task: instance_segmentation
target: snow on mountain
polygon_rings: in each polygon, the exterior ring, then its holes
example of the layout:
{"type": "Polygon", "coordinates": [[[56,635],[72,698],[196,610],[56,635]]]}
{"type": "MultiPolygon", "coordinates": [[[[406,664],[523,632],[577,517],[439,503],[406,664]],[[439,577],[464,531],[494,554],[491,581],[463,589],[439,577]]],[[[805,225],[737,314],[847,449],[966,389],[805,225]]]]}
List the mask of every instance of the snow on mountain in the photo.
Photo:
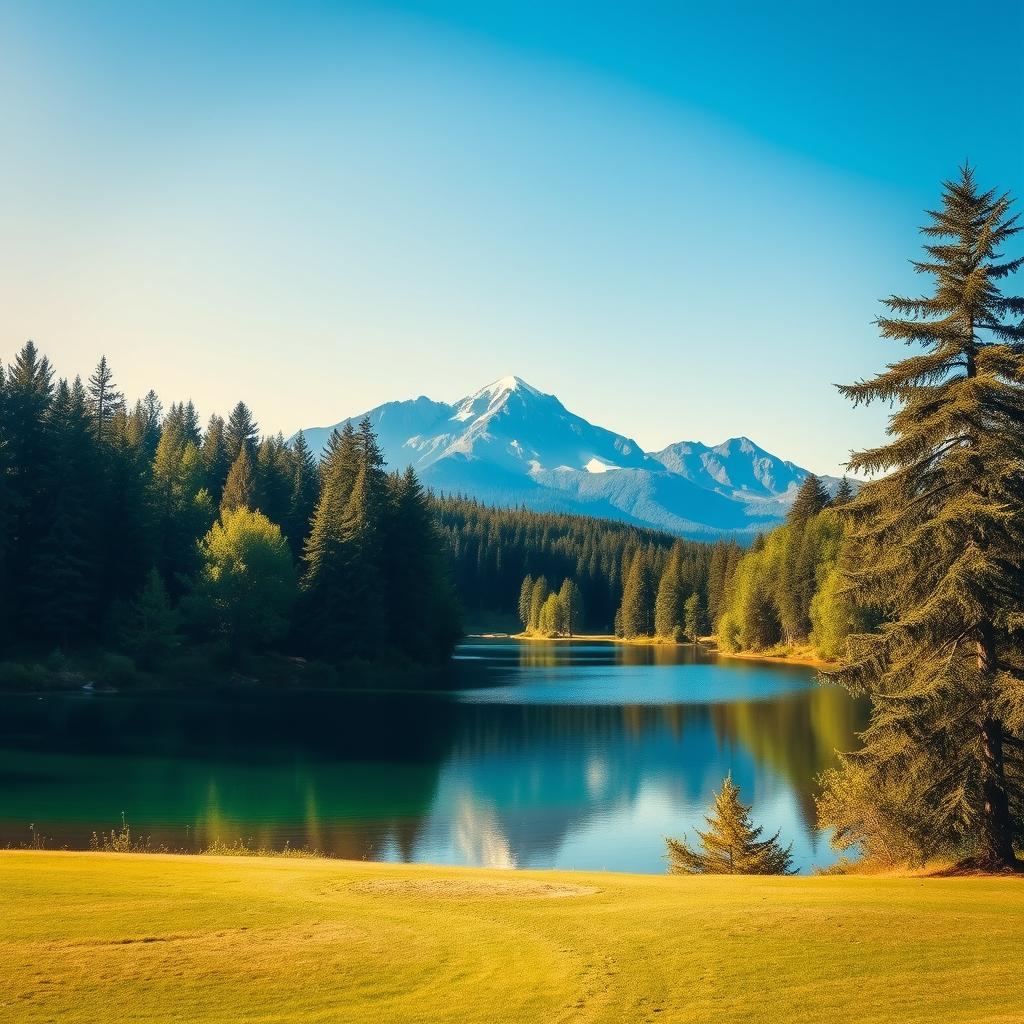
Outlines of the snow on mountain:
{"type": "MultiPolygon", "coordinates": [[[[718,536],[750,537],[780,521],[807,471],[762,449],[746,437],[732,438],[712,448],[699,442],[681,442],[649,455],[632,439],[593,424],[566,409],[554,395],[545,394],[514,375],[500,379],[451,405],[422,397],[409,401],[389,402],[352,419],[353,424],[368,416],[390,467],[400,469],[412,464],[425,484],[441,492],[466,494],[494,504],[522,504],[535,509],[580,512],[667,529],[684,536],[707,539],[718,536]]],[[[314,453],[322,450],[332,430],[343,428],[345,419],[335,425],[303,431],[314,453]]]]}

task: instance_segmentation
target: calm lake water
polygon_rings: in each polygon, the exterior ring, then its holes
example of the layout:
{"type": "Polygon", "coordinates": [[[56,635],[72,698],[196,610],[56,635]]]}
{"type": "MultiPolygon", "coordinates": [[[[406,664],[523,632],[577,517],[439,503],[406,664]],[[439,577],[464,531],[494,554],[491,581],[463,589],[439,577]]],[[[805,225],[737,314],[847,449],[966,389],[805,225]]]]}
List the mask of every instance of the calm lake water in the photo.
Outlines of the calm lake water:
{"type": "Polygon", "coordinates": [[[215,839],[275,847],[307,845],[349,858],[501,866],[664,872],[664,838],[698,826],[714,791],[730,769],[760,823],[792,841],[800,869],[831,863],[835,856],[812,828],[814,776],[832,762],[833,750],[851,748],[862,713],[843,690],[818,685],[811,669],[715,659],[690,648],[626,647],[603,643],[531,643],[480,640],[459,647],[447,692],[159,694],[78,694],[0,697],[0,846],[26,844],[32,823],[52,847],[87,848],[91,832],[119,827],[123,811],[135,834],[175,849],[199,849],[215,839]]]}

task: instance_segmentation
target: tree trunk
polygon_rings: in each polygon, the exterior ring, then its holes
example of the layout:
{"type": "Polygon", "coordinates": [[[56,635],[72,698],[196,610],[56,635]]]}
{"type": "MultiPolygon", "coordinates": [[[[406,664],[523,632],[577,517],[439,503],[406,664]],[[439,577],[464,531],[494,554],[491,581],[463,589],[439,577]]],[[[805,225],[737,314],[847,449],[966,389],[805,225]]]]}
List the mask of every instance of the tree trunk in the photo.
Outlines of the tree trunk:
{"type": "MultiPolygon", "coordinates": [[[[1004,729],[1001,721],[988,713],[981,723],[983,817],[981,841],[977,864],[987,870],[1004,871],[1008,869],[1018,870],[1021,866],[1015,856],[1012,839],[1013,835],[1005,770],[1004,747],[1004,729]]],[[[981,630],[981,638],[978,643],[978,666],[984,678],[992,679],[996,670],[996,655],[992,624],[984,621],[981,630]]]]}

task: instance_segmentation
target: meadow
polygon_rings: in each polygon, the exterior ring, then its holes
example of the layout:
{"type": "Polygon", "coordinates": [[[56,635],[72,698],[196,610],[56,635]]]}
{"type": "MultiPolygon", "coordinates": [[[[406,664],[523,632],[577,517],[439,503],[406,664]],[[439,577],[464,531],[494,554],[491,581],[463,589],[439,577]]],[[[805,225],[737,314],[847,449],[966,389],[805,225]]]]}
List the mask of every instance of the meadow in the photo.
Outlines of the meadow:
{"type": "Polygon", "coordinates": [[[1024,947],[1024,887],[1016,877],[683,877],[475,869],[274,858],[9,851],[0,854],[0,1018],[11,1023],[185,1021],[207,1024],[388,1021],[427,1022],[637,1021],[714,1022],[1007,1023],[1021,1020],[1020,950],[1024,947]]]}

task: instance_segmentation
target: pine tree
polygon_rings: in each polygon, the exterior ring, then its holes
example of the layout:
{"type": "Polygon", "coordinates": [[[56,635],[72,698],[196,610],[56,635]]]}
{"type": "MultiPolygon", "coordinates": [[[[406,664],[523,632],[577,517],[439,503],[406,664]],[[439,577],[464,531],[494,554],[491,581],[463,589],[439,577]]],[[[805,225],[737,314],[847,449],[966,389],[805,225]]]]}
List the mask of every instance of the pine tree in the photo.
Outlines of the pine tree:
{"type": "Polygon", "coordinates": [[[413,469],[409,467],[402,475],[392,478],[393,505],[384,551],[390,644],[419,663],[436,663],[447,658],[453,645],[461,633],[461,617],[451,580],[446,550],[438,532],[434,513],[413,469]]]}
{"type": "Polygon", "coordinates": [[[857,405],[877,401],[896,403],[886,445],[854,455],[849,468],[874,476],[842,510],[851,530],[845,565],[851,595],[862,608],[883,610],[887,620],[878,632],[852,640],[853,663],[843,676],[853,691],[870,695],[873,708],[862,751],[844,758],[842,779],[826,793],[824,822],[846,835],[871,815],[845,801],[843,793],[882,793],[888,778],[913,779],[913,800],[899,811],[929,848],[953,850],[968,845],[978,865],[995,870],[1017,867],[1013,843],[1024,835],[1024,642],[1024,516],[1024,319],[1024,298],[1003,296],[997,283],[1024,266],[1024,257],[1006,261],[999,250],[1019,231],[1008,195],[980,191],[967,165],[958,180],[945,183],[941,205],[924,228],[926,256],[914,268],[936,280],[933,294],[921,298],[887,298],[889,314],[878,321],[882,336],[917,346],[918,352],[891,364],[879,376],[839,389],[857,405]]]}
{"type": "Polygon", "coordinates": [[[145,585],[129,610],[124,636],[124,645],[140,667],[149,670],[157,668],[171,655],[180,644],[180,616],[171,602],[160,572],[154,568],[148,574],[145,585]]]}
{"type": "Polygon", "coordinates": [[[838,485],[832,501],[833,506],[838,507],[846,504],[853,496],[853,489],[847,477],[845,475],[838,485]]]}
{"type": "Polygon", "coordinates": [[[41,535],[31,554],[28,582],[22,612],[28,633],[43,642],[54,642],[63,647],[82,638],[95,618],[98,593],[100,558],[95,507],[91,500],[95,463],[90,412],[80,380],[76,380],[73,388],[61,379],[47,412],[50,452],[45,467],[45,502],[39,509],[41,535]]]}
{"type": "Polygon", "coordinates": [[[691,642],[696,643],[700,636],[706,632],[706,626],[700,595],[695,592],[687,598],[684,608],[684,632],[691,642]]]}
{"type": "Polygon", "coordinates": [[[626,638],[650,636],[654,627],[653,614],[654,595],[652,578],[645,553],[642,549],[638,549],[633,559],[625,584],[621,608],[621,628],[626,638]]]}
{"type": "Polygon", "coordinates": [[[716,795],[712,813],[706,817],[708,831],[695,830],[700,842],[697,850],[691,849],[686,840],[667,839],[669,871],[674,874],[738,874],[777,875],[793,873],[791,847],[781,847],[778,833],[768,839],[762,840],[763,827],[753,825],[750,820],[750,807],[740,802],[739,791],[729,774],[723,782],[722,790],[716,795]]]}
{"type": "Polygon", "coordinates": [[[113,419],[124,406],[124,396],[114,386],[113,375],[105,356],[101,356],[99,363],[88,381],[88,402],[93,422],[94,437],[101,443],[107,440],[113,419]]]}
{"type": "Polygon", "coordinates": [[[270,521],[280,525],[287,536],[286,526],[290,508],[293,480],[291,454],[286,446],[282,434],[275,437],[265,437],[260,441],[253,470],[255,495],[253,499],[270,521]]]}
{"type": "Polygon", "coordinates": [[[224,442],[227,466],[233,465],[244,447],[247,451],[251,465],[255,464],[259,431],[258,425],[254,420],[251,412],[244,402],[239,401],[232,411],[224,429],[224,442]]]}
{"type": "Polygon", "coordinates": [[[200,450],[202,464],[204,472],[204,485],[214,506],[219,508],[227,475],[234,460],[229,459],[225,434],[226,428],[223,418],[215,414],[210,417],[200,450]]]}
{"type": "Polygon", "coordinates": [[[830,504],[829,494],[821,480],[814,473],[809,473],[801,485],[787,515],[787,522],[796,526],[801,527],[811,518],[819,513],[830,504]]]}
{"type": "Polygon", "coordinates": [[[531,597],[529,623],[528,630],[532,631],[540,628],[541,612],[549,593],[549,587],[545,576],[540,576],[534,582],[531,597]]]}
{"type": "Polygon", "coordinates": [[[259,503],[257,499],[256,484],[248,449],[243,445],[227,476],[220,505],[221,512],[232,511],[239,508],[255,509],[259,503]]]}
{"type": "Polygon", "coordinates": [[[531,615],[532,594],[534,582],[532,576],[528,574],[524,578],[521,585],[517,607],[519,618],[524,630],[529,630],[530,627],[531,615]]]}
{"type": "Polygon", "coordinates": [[[561,585],[558,596],[561,607],[561,631],[570,637],[574,636],[579,630],[583,617],[583,607],[579,588],[573,579],[566,578],[561,585]]]}
{"type": "Polygon", "coordinates": [[[678,640],[683,628],[683,611],[684,597],[682,589],[681,566],[681,546],[675,546],[660,579],[655,600],[654,629],[656,636],[667,639],[678,640]]]}
{"type": "Polygon", "coordinates": [[[303,434],[300,430],[292,445],[291,460],[291,487],[285,524],[285,532],[296,558],[300,556],[310,529],[317,502],[319,489],[319,471],[303,434]]]}

